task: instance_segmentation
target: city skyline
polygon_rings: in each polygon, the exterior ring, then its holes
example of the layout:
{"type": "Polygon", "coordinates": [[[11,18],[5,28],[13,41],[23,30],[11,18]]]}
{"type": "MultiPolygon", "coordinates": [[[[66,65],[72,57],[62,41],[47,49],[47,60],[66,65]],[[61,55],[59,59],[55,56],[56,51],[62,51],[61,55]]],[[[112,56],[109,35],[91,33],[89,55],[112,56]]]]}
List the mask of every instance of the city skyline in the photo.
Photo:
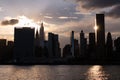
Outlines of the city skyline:
{"type": "Polygon", "coordinates": [[[52,1],[47,0],[41,1],[43,0],[35,0],[37,1],[27,0],[23,1],[19,0],[15,1],[15,0],[8,1],[10,0],[1,0],[0,3],[0,24],[1,22],[0,29],[0,38],[4,38],[10,40],[15,40],[13,39],[14,31],[14,27],[19,26],[19,27],[28,26],[39,27],[41,22],[44,22],[44,25],[46,36],[47,37],[48,32],[52,32],[60,35],[60,41],[62,49],[65,43],[66,44],[70,43],[69,37],[70,33],[72,30],[75,31],[75,38],[78,39],[79,39],[79,33],[82,29],[87,34],[85,35],[88,39],[88,36],[89,32],[93,32],[94,31],[93,26],[94,28],[94,21],[96,13],[98,13],[105,12],[106,18],[105,23],[106,21],[105,27],[106,25],[106,35],[107,33],[107,32],[111,32],[114,39],[119,36],[119,28],[120,22],[119,24],[120,19],[119,10],[119,0],[109,2],[109,0],[103,1],[105,0],[92,0],[91,2],[87,0],[86,1],[78,0],[58,0],[60,1],[54,0],[50,0],[52,1]],[[106,5],[102,5],[102,3],[106,3],[106,5]],[[85,21],[88,24],[84,24],[85,21]],[[35,6],[30,6],[33,5],[35,6]],[[98,4],[99,2],[99,6],[98,4]]]}
{"type": "Polygon", "coordinates": [[[81,30],[79,39],[75,39],[74,36],[75,31],[71,31],[70,38],[69,36],[70,43],[65,45],[62,52],[62,48],[60,48],[59,38],[59,34],[58,34],[51,32],[48,33],[48,40],[45,40],[44,37],[44,26],[42,21],[41,25],[40,29],[39,29],[35,30],[35,28],[29,27],[15,27],[14,30],[14,42],[10,41],[9,40],[7,45],[7,39],[0,39],[0,53],[1,51],[0,58],[0,62],[4,64],[4,63],[15,64],[57,64],[113,64],[119,64],[119,60],[120,54],[119,55],[120,49],[120,36],[118,37],[114,40],[112,38],[111,32],[109,32],[108,31],[107,36],[105,34],[105,18],[104,14],[96,14],[96,23],[95,21],[96,26],[94,27],[97,27],[94,32],[89,32],[89,38],[86,38],[85,35],[86,33],[82,30],[81,30]],[[105,40],[105,36],[106,38],[106,42],[105,40]]]}

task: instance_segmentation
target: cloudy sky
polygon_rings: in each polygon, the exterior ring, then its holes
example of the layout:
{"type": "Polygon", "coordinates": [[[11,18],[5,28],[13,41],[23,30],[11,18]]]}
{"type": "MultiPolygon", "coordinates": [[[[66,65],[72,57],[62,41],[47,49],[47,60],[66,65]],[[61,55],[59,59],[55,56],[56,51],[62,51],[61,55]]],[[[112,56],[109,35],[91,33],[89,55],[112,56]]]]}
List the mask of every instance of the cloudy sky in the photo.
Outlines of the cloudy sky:
{"type": "Polygon", "coordinates": [[[13,37],[14,31],[14,27],[29,26],[38,28],[41,22],[44,22],[46,37],[49,31],[54,33],[59,34],[59,36],[62,48],[63,47],[65,43],[66,44],[70,42],[70,33],[72,30],[75,31],[75,38],[78,39],[79,39],[79,34],[82,29],[86,34],[86,38],[89,32],[94,32],[94,28],[93,30],[95,19],[95,14],[98,13],[104,13],[106,17],[105,18],[105,23],[106,33],[109,32],[111,32],[113,36],[113,40],[114,39],[119,36],[120,36],[120,0],[0,0],[0,38],[4,38],[9,40],[13,40],[15,38],[13,37]]]}

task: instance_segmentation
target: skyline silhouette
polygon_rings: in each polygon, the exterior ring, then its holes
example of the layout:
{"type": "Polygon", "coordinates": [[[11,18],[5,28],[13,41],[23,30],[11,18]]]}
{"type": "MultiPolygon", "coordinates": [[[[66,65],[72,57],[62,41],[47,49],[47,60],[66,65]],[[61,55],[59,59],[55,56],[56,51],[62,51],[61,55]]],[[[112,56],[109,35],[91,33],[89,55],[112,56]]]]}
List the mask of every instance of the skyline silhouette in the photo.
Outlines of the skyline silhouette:
{"type": "Polygon", "coordinates": [[[48,35],[48,40],[45,39],[44,23],[42,21],[41,25],[40,30],[38,33],[38,29],[26,27],[19,28],[15,28],[14,31],[14,42],[10,41],[8,41],[8,44],[6,44],[7,40],[5,39],[0,39],[0,47],[1,55],[0,62],[3,63],[22,64],[119,64],[120,62],[120,58],[119,60],[120,54],[119,55],[120,49],[120,36],[113,40],[110,32],[109,31],[106,37],[105,35],[105,23],[104,14],[96,14],[96,26],[94,27],[97,27],[94,32],[92,32],[90,31],[88,40],[85,36],[84,30],[81,30],[79,40],[75,39],[74,36],[74,31],[71,31],[71,34],[69,38],[70,40],[69,44],[65,44],[65,46],[62,52],[62,48],[60,48],[59,35],[60,34],[54,34],[53,32],[49,32],[48,35]],[[80,39],[80,44],[79,42],[80,39]]]}
{"type": "Polygon", "coordinates": [[[63,44],[69,44],[67,43],[71,41],[68,39],[70,32],[71,31],[75,31],[75,38],[78,39],[79,39],[79,30],[85,30],[83,31],[87,34],[85,36],[88,38],[87,36],[89,35],[89,31],[94,31],[93,26],[94,28],[94,21],[96,13],[104,13],[106,16],[106,21],[105,19],[106,25],[105,23],[106,29],[106,34],[107,36],[107,32],[111,32],[114,40],[115,38],[119,36],[119,32],[120,26],[119,28],[120,22],[119,24],[120,19],[119,12],[119,2],[118,0],[112,1],[106,0],[108,1],[100,0],[102,1],[96,0],[92,0],[91,2],[87,0],[83,1],[79,0],[58,0],[60,1],[53,0],[51,1],[47,0],[41,1],[43,0],[30,1],[28,0],[20,1],[10,0],[12,1],[7,0],[4,0],[0,1],[0,38],[2,38],[10,40],[14,40],[14,27],[20,27],[25,26],[30,27],[35,26],[36,28],[36,29],[40,27],[41,24],[39,23],[44,22],[44,27],[46,38],[47,40],[48,32],[52,32],[56,34],[59,34],[61,46],[62,48],[66,45],[63,44]],[[106,5],[104,5],[101,3],[106,3],[106,5]],[[30,5],[35,5],[33,6],[30,5]],[[88,23],[86,24],[83,23],[88,23]]]}

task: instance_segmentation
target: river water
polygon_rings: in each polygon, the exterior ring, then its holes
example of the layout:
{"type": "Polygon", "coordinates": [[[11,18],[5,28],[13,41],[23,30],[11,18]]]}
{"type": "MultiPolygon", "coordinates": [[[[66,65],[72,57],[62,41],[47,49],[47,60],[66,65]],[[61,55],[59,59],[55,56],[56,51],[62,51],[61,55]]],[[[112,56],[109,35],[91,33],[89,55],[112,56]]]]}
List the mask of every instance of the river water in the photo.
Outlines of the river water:
{"type": "Polygon", "coordinates": [[[27,66],[23,66],[7,65],[0,65],[0,80],[120,80],[120,66],[114,65],[109,66],[93,65],[41,65],[27,66]]]}

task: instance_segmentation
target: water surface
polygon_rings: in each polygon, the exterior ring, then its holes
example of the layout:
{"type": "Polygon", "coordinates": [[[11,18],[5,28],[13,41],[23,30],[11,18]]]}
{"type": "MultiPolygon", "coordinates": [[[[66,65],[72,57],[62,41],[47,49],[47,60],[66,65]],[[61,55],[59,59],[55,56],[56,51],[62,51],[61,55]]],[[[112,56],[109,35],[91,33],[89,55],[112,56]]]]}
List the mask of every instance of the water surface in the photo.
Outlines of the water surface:
{"type": "Polygon", "coordinates": [[[120,80],[120,75],[119,77],[120,73],[120,66],[108,66],[92,65],[84,65],[86,66],[82,65],[57,65],[53,66],[45,65],[26,66],[22,66],[6,65],[0,65],[0,80],[120,80]]]}

